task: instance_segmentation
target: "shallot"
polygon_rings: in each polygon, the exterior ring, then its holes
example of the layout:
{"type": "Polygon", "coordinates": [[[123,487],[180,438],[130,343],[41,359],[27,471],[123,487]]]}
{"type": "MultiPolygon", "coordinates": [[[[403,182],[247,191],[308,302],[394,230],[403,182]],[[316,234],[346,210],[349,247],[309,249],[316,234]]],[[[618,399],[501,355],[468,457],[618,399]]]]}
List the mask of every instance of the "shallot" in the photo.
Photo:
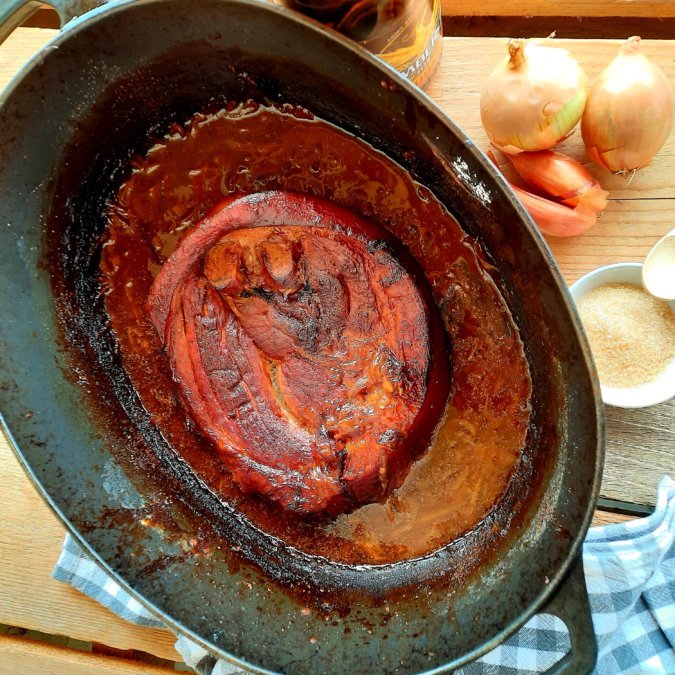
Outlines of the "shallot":
{"type": "Polygon", "coordinates": [[[597,213],[606,208],[608,192],[604,190],[590,172],[579,162],[573,158],[562,153],[549,150],[535,152],[522,153],[508,157],[519,175],[531,185],[547,193],[563,204],[574,207],[582,203],[597,213]]]}
{"type": "Polygon", "coordinates": [[[546,198],[535,195],[512,184],[511,187],[540,230],[547,235],[558,237],[567,237],[582,234],[595,224],[598,213],[584,204],[579,204],[574,209],[546,198]]]}
{"type": "MultiPolygon", "coordinates": [[[[555,153],[548,151],[522,153],[508,156],[519,175],[533,186],[549,194],[553,199],[535,194],[510,183],[512,189],[541,231],[549,236],[566,237],[582,234],[595,224],[599,214],[606,206],[608,193],[602,189],[589,172],[577,161],[560,153],[555,153]]],[[[488,151],[487,155],[496,166],[501,169],[492,151],[488,151]]]]}

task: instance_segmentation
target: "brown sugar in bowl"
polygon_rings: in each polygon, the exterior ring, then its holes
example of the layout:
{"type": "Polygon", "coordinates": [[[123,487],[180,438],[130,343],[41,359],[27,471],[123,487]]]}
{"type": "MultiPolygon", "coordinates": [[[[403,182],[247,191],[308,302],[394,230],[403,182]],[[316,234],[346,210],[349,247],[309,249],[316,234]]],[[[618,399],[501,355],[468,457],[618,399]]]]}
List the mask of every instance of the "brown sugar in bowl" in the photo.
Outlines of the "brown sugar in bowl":
{"type": "Polygon", "coordinates": [[[600,380],[604,404],[627,408],[645,407],[658,404],[675,396],[675,303],[658,300],[647,293],[641,283],[642,264],[638,263],[622,263],[598,268],[580,279],[570,288],[590,343],[600,380]]]}

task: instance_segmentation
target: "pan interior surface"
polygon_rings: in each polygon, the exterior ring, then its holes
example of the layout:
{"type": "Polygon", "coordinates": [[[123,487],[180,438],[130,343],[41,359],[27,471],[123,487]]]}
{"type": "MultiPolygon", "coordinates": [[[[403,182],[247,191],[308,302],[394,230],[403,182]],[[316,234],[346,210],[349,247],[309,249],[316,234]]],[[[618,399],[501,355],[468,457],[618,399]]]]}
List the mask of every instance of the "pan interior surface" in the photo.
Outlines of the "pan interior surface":
{"type": "Polygon", "coordinates": [[[462,661],[471,651],[488,645],[501,630],[525,619],[551,580],[558,580],[587,526],[600,463],[597,398],[578,331],[546,251],[459,130],[441,119],[426,99],[359,51],[280,11],[250,2],[157,0],[112,9],[66,32],[5,95],[1,115],[0,209],[4,221],[0,291],[7,317],[0,329],[0,355],[4,387],[0,395],[2,414],[32,476],[80,537],[110,569],[178,627],[244,663],[274,672],[419,672],[462,661]],[[302,554],[260,531],[212,495],[166,443],[144,409],[122,368],[103,312],[97,273],[106,202],[122,182],[131,156],[143,151],[149,133],[161,136],[171,124],[220,101],[252,99],[300,105],[380,149],[431,190],[491,256],[496,278],[523,337],[533,379],[533,417],[524,454],[524,475],[533,485],[525,498],[514,488],[505,497],[516,514],[500,553],[485,561],[479,554],[486,534],[470,535],[426,557],[393,566],[344,566],[302,554]],[[55,246],[60,247],[60,270],[45,267],[55,246]]]}

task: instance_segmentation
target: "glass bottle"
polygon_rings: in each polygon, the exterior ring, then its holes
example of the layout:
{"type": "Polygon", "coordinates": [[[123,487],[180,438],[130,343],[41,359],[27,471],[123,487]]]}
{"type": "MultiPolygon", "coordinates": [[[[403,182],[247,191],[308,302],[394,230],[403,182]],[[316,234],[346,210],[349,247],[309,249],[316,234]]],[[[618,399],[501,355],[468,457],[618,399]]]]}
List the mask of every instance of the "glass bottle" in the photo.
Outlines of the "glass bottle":
{"type": "Polygon", "coordinates": [[[442,45],[441,32],[441,9],[440,0],[283,0],[284,5],[319,21],[353,39],[400,71],[419,86],[425,86],[440,61],[442,45]]]}

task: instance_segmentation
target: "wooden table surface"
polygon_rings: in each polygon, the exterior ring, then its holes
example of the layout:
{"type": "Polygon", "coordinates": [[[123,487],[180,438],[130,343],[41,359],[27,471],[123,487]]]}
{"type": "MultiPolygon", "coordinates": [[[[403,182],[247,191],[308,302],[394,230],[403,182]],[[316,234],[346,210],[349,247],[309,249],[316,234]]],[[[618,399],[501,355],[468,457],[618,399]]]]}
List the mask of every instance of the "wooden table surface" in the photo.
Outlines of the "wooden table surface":
{"type": "MultiPolygon", "coordinates": [[[[86,643],[85,651],[77,651],[0,633],[0,674],[35,672],[104,675],[111,673],[166,673],[167,664],[139,663],[136,651],[109,655],[117,650],[136,650],[163,659],[178,660],[170,632],[131,626],[71,588],[50,579],[50,573],[57,558],[65,530],[34,491],[2,436],[0,436],[0,504],[4,515],[0,522],[0,624],[61,636],[86,643]]],[[[589,233],[573,239],[548,241],[567,283],[572,283],[583,274],[601,265],[619,261],[641,261],[656,240],[675,225],[675,131],[651,166],[639,172],[631,182],[593,170],[611,194],[611,202],[599,223],[589,233]]],[[[607,454],[602,486],[602,497],[641,504],[653,504],[658,481],[665,473],[675,477],[675,400],[647,409],[631,411],[607,409],[607,454]]],[[[488,147],[479,119],[478,102],[481,83],[504,52],[505,40],[488,38],[444,38],[442,63],[427,92],[454,118],[481,147],[488,147]]],[[[21,27],[0,48],[0,88],[56,31],[21,27]]],[[[615,55],[619,42],[585,39],[558,41],[570,50],[593,78],[615,55]]],[[[655,60],[675,84],[675,41],[644,41],[643,51],[655,60]]],[[[566,152],[585,161],[578,133],[561,146],[566,152]]],[[[597,510],[594,524],[621,521],[625,516],[597,510]]],[[[544,2],[517,2],[513,13],[523,12],[544,2]]],[[[643,8],[655,3],[633,2],[643,8]]],[[[673,1],[656,4],[674,8],[673,1]]],[[[443,0],[449,8],[456,0],[443,0]]],[[[588,4],[580,0],[574,6],[588,4]]]]}
{"type": "Polygon", "coordinates": [[[563,3],[551,2],[547,0],[511,0],[507,2],[500,0],[484,0],[480,3],[473,0],[441,0],[443,16],[510,16],[565,17],[655,17],[661,18],[675,17],[675,2],[668,0],[569,0],[563,3]]]}

